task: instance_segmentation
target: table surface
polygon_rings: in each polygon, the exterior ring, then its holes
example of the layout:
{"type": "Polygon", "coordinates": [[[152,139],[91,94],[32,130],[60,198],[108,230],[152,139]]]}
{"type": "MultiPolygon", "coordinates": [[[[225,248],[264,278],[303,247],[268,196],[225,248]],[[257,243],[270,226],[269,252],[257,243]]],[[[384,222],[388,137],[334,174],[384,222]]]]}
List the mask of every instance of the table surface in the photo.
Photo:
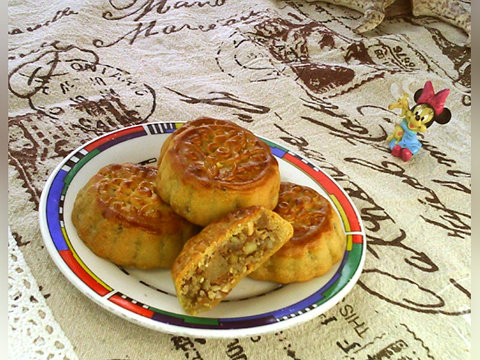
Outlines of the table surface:
{"type": "Polygon", "coordinates": [[[159,359],[168,354],[169,359],[470,359],[471,274],[470,269],[471,213],[470,123],[471,105],[471,53],[462,31],[433,17],[412,17],[408,9],[390,13],[378,28],[360,36],[353,31],[362,14],[347,8],[316,1],[256,1],[254,6],[238,1],[51,1],[9,1],[9,292],[9,358],[20,359],[159,359]],[[357,284],[335,307],[309,321],[275,333],[229,339],[189,338],[150,330],[113,315],[84,296],[60,273],[47,252],[38,226],[39,201],[46,179],[67,154],[89,140],[122,127],[159,121],[189,121],[203,115],[230,120],[303,156],[330,175],[345,189],[360,213],[368,239],[365,266],[357,284]],[[453,113],[449,124],[435,124],[417,136],[423,146],[407,163],[391,154],[386,139],[400,120],[399,111],[387,108],[406,91],[412,106],[414,93],[430,79],[436,92],[447,87],[451,91],[444,105],[453,113]]]}

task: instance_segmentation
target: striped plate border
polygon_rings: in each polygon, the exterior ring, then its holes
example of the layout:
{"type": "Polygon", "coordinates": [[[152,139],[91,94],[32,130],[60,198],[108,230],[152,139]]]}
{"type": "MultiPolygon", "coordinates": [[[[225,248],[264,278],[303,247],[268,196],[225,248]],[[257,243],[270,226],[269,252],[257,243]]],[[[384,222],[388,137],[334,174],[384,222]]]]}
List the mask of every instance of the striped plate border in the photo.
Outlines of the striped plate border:
{"type": "Polygon", "coordinates": [[[133,126],[115,131],[98,138],[71,154],[55,175],[48,191],[46,203],[46,215],[48,231],[58,254],[71,271],[97,296],[106,299],[116,306],[151,320],[182,327],[204,329],[236,329],[256,327],[285,321],[306,313],[325,303],[343,289],[351,280],[359,268],[366,247],[364,231],[357,211],[343,189],[328,175],[304,158],[268,140],[262,138],[270,147],[274,155],[293,165],[309,176],[324,189],[335,205],[341,217],[347,236],[347,244],[342,262],[333,277],[321,288],[306,298],[285,308],[252,316],[229,318],[209,318],[192,316],[165,311],[139,302],[117,291],[104,282],[88,267],[76,253],[70,241],[64,225],[64,199],[70,183],[80,169],[102,151],[122,142],[139,137],[171,133],[184,123],[166,123],[162,122],[133,126]]]}

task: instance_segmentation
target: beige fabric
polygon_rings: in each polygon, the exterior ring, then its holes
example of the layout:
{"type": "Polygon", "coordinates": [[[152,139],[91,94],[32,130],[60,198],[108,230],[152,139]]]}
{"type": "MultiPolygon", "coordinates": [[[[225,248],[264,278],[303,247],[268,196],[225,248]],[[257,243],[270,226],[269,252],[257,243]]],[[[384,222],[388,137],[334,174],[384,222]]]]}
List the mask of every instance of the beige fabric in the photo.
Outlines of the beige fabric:
{"type": "Polygon", "coordinates": [[[253,2],[224,0],[152,1],[13,1],[9,2],[9,223],[14,237],[52,313],[80,359],[163,359],[232,359],[468,359],[470,350],[470,242],[471,238],[470,119],[470,49],[462,45],[466,37],[461,30],[431,18],[412,18],[407,11],[386,18],[376,30],[359,36],[353,32],[361,15],[353,10],[319,2],[262,0],[253,2]],[[355,288],[336,306],[316,319],[281,332],[256,337],[224,340],[182,338],[142,328],[101,309],[73,287],[56,268],[45,249],[38,226],[38,203],[44,182],[58,163],[74,148],[104,133],[128,125],[156,121],[189,120],[203,115],[229,119],[304,156],[333,176],[347,191],[362,215],[368,238],[368,249],[364,272],[355,288]],[[451,88],[445,105],[452,111],[452,120],[446,125],[435,124],[419,137],[424,147],[407,163],[391,155],[385,140],[401,117],[387,107],[406,91],[412,105],[414,92],[431,79],[436,90],[451,88]],[[387,352],[396,342],[399,352],[387,352]]]}

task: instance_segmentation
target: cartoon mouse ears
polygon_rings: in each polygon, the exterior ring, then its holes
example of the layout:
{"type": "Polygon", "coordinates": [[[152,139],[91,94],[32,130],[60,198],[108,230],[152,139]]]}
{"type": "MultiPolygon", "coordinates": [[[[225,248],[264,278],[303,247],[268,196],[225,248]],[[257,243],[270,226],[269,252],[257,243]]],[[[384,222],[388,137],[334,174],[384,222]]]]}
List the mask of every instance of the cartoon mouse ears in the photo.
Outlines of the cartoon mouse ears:
{"type": "MultiPolygon", "coordinates": [[[[431,81],[427,81],[423,89],[417,90],[414,95],[414,99],[417,104],[427,104],[433,108],[435,115],[432,119],[436,122],[443,125],[449,122],[451,118],[451,113],[449,109],[444,107],[444,104],[449,94],[450,89],[444,89],[435,94],[432,83],[431,81]]],[[[427,124],[427,128],[434,122],[432,121],[427,124]]]]}

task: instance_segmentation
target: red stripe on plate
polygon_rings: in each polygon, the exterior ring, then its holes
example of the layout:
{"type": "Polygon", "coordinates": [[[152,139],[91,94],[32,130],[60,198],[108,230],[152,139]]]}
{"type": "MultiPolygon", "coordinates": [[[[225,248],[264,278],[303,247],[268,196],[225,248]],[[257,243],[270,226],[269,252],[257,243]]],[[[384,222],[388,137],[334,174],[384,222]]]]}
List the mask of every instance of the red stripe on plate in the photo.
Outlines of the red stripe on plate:
{"type": "Polygon", "coordinates": [[[141,125],[132,128],[128,128],[121,131],[116,132],[107,136],[101,138],[85,147],[85,150],[90,151],[100,146],[105,143],[128,134],[134,133],[136,132],[143,131],[143,127],[141,125]]]}
{"type": "Polygon", "coordinates": [[[146,309],[141,306],[135,304],[117,295],[112,295],[109,299],[109,300],[118,305],[128,310],[140,315],[150,318],[153,316],[154,312],[150,310],[146,309]]]}
{"type": "Polygon", "coordinates": [[[363,242],[363,235],[359,235],[355,234],[356,235],[352,235],[352,242],[355,243],[362,244],[363,242]]]}
{"type": "Polygon", "coordinates": [[[321,171],[317,171],[299,159],[293,156],[288,153],[286,153],[283,159],[293,164],[301,169],[308,174],[318,182],[329,194],[334,195],[342,207],[348,219],[350,227],[350,231],[361,231],[359,220],[356,214],[352,205],[343,192],[334,181],[321,171]]]}
{"type": "Polygon", "coordinates": [[[98,294],[103,296],[110,292],[110,291],[100,284],[86,272],[83,268],[77,261],[70,250],[62,250],[58,252],[65,262],[70,268],[84,283],[98,294]]]}

